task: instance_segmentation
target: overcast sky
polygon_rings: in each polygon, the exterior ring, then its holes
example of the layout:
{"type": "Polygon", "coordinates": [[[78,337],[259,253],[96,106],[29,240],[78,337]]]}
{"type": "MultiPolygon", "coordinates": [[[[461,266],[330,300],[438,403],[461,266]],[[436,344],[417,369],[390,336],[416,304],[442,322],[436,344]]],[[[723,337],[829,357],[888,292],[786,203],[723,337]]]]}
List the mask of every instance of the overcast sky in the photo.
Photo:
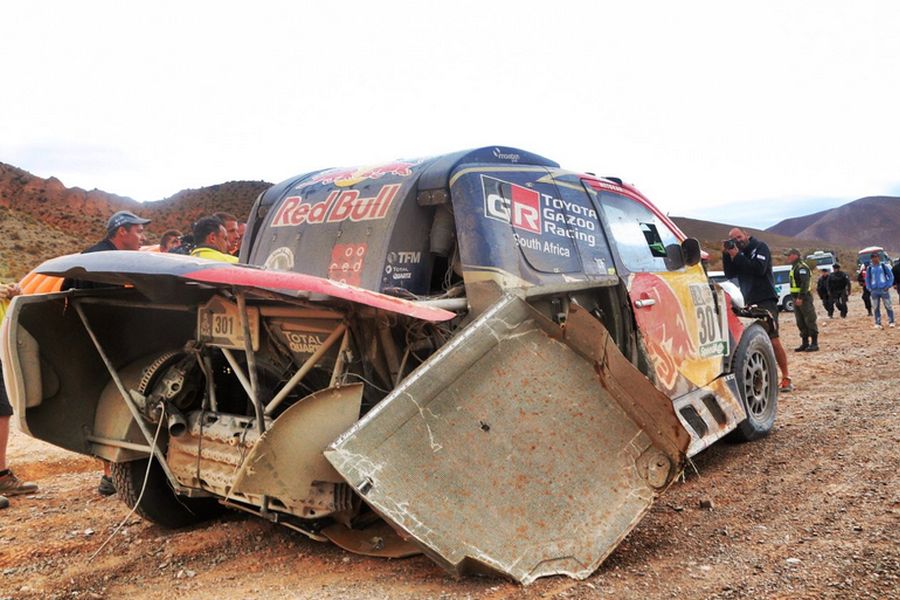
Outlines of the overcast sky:
{"type": "Polygon", "coordinates": [[[239,179],[279,181],[312,169],[415,157],[486,145],[514,145],[551,158],[570,169],[619,176],[633,183],[669,214],[766,227],[785,217],[806,214],[868,195],[900,195],[900,2],[561,2],[535,1],[371,2],[81,2],[5,2],[0,27],[0,159],[42,177],[57,176],[68,186],[96,188],[144,201],[161,199],[179,191],[239,179]]]}

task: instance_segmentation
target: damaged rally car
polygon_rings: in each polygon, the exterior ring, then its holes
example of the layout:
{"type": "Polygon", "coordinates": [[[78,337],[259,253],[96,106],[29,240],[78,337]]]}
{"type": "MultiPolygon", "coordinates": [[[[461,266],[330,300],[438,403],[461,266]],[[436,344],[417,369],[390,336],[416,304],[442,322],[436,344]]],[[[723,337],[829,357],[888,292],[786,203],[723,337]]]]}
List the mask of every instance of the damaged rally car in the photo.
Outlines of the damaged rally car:
{"type": "Polygon", "coordinates": [[[110,287],[19,297],[12,303],[1,341],[7,386],[21,429],[36,438],[110,462],[120,497],[152,523],[177,527],[208,518],[227,505],[359,553],[394,557],[423,552],[452,573],[496,573],[524,583],[555,573],[585,579],[641,519],[657,496],[681,473],[686,459],[727,434],[747,441],[765,435],[774,424],[777,395],[775,358],[761,318],[735,314],[725,293],[703,272],[700,247],[632,187],[617,179],[565,171],[551,160],[514,148],[492,147],[418,160],[308,173],[272,187],[256,199],[237,266],[160,253],[104,252],[62,257],[45,262],[37,272],[100,282],[110,287]]]}

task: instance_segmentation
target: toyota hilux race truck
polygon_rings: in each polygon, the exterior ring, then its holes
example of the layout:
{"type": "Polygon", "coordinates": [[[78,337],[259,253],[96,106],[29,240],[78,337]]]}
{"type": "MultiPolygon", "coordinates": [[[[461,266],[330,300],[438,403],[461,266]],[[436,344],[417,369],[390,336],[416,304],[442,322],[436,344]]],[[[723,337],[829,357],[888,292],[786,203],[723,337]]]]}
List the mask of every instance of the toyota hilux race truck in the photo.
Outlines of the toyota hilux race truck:
{"type": "Polygon", "coordinates": [[[777,392],[774,354],[760,316],[735,314],[725,293],[706,278],[699,248],[637,190],[617,179],[567,171],[551,160],[515,148],[492,147],[418,160],[310,172],[269,188],[253,205],[238,266],[167,254],[119,251],[74,255],[48,260],[36,272],[108,284],[106,288],[17,297],[10,306],[1,341],[6,383],[21,430],[39,439],[110,462],[120,497],[147,520],[176,528],[210,517],[224,506],[246,511],[357,553],[397,557],[423,552],[452,573],[495,573],[526,583],[555,573],[583,579],[592,573],[682,471],[686,459],[727,434],[748,441],[767,434],[775,419],[777,392]]]}

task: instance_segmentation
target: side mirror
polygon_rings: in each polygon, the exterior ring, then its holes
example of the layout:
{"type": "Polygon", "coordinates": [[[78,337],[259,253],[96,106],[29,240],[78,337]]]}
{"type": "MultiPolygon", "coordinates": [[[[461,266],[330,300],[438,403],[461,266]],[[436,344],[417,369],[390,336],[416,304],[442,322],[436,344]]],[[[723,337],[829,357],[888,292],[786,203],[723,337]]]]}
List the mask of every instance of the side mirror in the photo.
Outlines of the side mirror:
{"type": "Polygon", "coordinates": [[[665,248],[666,254],[664,260],[667,270],[674,271],[682,269],[685,265],[685,259],[682,247],[678,243],[668,244],[665,248]]]}
{"type": "Polygon", "coordinates": [[[700,263],[702,256],[701,247],[699,241],[694,238],[687,238],[682,242],[681,246],[684,264],[688,266],[693,266],[700,263]]]}

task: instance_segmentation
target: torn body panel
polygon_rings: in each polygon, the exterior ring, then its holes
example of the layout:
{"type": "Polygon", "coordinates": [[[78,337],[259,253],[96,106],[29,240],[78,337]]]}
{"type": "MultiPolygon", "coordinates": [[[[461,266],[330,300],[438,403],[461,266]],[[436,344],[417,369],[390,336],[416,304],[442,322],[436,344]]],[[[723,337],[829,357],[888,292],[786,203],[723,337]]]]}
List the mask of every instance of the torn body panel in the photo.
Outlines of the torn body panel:
{"type": "Polygon", "coordinates": [[[672,409],[671,402],[620,354],[609,335],[578,337],[577,329],[605,334],[603,326],[580,310],[582,318],[569,322],[567,335],[520,299],[505,295],[403,382],[385,400],[326,450],[326,457],[363,498],[393,526],[420,545],[427,554],[452,573],[498,572],[523,583],[557,573],[583,579],[591,574],[640,519],[658,493],[679,474],[690,439],[672,409]]]}
{"type": "Polygon", "coordinates": [[[246,497],[268,496],[278,509],[305,518],[311,518],[345,509],[344,505],[338,506],[340,493],[324,504],[316,500],[329,496],[327,492],[343,484],[343,480],[321,454],[330,441],[358,420],[363,392],[363,384],[352,384],[339,388],[329,388],[310,395],[290,407],[276,419],[246,457],[245,464],[234,481],[232,493],[246,497]]]}
{"type": "Polygon", "coordinates": [[[233,265],[211,260],[170,254],[120,251],[108,251],[86,254],[63,256],[46,261],[36,269],[35,273],[85,279],[114,286],[127,285],[133,286],[150,298],[162,299],[165,293],[175,290],[183,292],[185,287],[202,283],[217,287],[239,286],[272,292],[286,297],[319,299],[332,298],[433,322],[446,321],[456,316],[452,312],[327,279],[301,273],[269,271],[245,265],[233,265]]]}

